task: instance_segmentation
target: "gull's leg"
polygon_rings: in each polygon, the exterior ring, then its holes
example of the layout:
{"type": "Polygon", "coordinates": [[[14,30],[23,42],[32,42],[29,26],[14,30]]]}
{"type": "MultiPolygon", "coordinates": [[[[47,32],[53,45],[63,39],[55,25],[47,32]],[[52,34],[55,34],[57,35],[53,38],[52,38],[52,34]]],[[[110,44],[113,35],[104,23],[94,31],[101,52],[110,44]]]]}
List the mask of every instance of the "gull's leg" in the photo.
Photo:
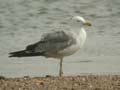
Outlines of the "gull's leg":
{"type": "Polygon", "coordinates": [[[63,71],[62,66],[63,58],[60,59],[60,65],[59,74],[60,78],[63,74],[63,71]]]}

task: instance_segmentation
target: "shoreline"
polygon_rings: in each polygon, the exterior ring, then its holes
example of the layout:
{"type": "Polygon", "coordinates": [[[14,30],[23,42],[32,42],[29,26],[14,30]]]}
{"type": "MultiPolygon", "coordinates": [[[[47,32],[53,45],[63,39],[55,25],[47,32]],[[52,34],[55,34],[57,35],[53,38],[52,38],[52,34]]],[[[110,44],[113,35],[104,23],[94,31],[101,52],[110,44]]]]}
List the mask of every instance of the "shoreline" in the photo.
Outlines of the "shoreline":
{"type": "Polygon", "coordinates": [[[120,90],[120,75],[92,75],[88,74],[86,75],[69,76],[60,77],[47,75],[46,77],[32,77],[26,76],[19,78],[6,78],[2,76],[0,76],[0,90],[120,90]]]}

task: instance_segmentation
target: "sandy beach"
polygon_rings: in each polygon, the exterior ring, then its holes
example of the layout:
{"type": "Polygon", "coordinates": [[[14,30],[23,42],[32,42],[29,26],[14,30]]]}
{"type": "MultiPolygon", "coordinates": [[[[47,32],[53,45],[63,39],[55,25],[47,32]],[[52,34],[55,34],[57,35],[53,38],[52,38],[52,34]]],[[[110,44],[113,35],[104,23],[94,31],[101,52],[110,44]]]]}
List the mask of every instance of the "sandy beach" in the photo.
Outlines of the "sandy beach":
{"type": "Polygon", "coordinates": [[[120,90],[120,75],[87,75],[73,76],[57,77],[55,77],[47,75],[46,77],[32,77],[32,78],[28,76],[25,76],[21,78],[6,78],[1,76],[0,81],[0,90],[120,90]]]}

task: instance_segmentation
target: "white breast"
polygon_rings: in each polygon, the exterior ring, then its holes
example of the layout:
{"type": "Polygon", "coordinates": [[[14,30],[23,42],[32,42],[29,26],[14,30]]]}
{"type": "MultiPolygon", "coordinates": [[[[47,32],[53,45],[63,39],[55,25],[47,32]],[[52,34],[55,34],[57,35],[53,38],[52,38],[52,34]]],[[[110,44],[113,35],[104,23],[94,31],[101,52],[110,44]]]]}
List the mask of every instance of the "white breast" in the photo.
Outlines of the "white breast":
{"type": "Polygon", "coordinates": [[[59,54],[64,57],[64,56],[68,56],[73,54],[80,49],[80,45],[78,44],[74,44],[76,45],[73,45],[61,51],[59,51],[59,54]]]}
{"type": "Polygon", "coordinates": [[[76,36],[76,44],[74,44],[61,51],[59,51],[60,56],[64,56],[62,57],[67,56],[68,56],[73,54],[79,50],[83,45],[86,39],[86,33],[84,29],[82,27],[80,31],[78,36],[78,33],[76,36]]]}
{"type": "Polygon", "coordinates": [[[82,47],[84,44],[86,40],[87,35],[85,29],[83,28],[82,27],[79,33],[80,46],[82,47]]]}

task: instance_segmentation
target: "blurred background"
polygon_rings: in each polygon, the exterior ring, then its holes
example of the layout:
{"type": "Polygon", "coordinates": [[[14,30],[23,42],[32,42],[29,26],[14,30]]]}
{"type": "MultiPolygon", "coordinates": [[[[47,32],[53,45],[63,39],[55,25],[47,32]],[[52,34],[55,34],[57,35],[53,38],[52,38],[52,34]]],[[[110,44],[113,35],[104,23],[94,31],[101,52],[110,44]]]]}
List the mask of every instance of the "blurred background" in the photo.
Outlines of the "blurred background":
{"type": "Polygon", "coordinates": [[[72,16],[78,15],[82,16],[87,20],[92,22],[93,26],[89,28],[86,28],[87,34],[87,39],[85,44],[81,50],[75,54],[64,59],[64,75],[77,75],[86,73],[99,74],[120,74],[120,0],[0,0],[0,75],[2,75],[8,77],[19,77],[28,75],[31,76],[43,76],[48,74],[53,75],[58,75],[59,64],[59,60],[51,58],[47,59],[43,57],[16,58],[9,58],[8,55],[9,52],[15,51],[23,49],[29,44],[35,43],[36,42],[40,40],[41,34],[54,30],[57,30],[72,29],[69,24],[68,18],[72,16]]]}

